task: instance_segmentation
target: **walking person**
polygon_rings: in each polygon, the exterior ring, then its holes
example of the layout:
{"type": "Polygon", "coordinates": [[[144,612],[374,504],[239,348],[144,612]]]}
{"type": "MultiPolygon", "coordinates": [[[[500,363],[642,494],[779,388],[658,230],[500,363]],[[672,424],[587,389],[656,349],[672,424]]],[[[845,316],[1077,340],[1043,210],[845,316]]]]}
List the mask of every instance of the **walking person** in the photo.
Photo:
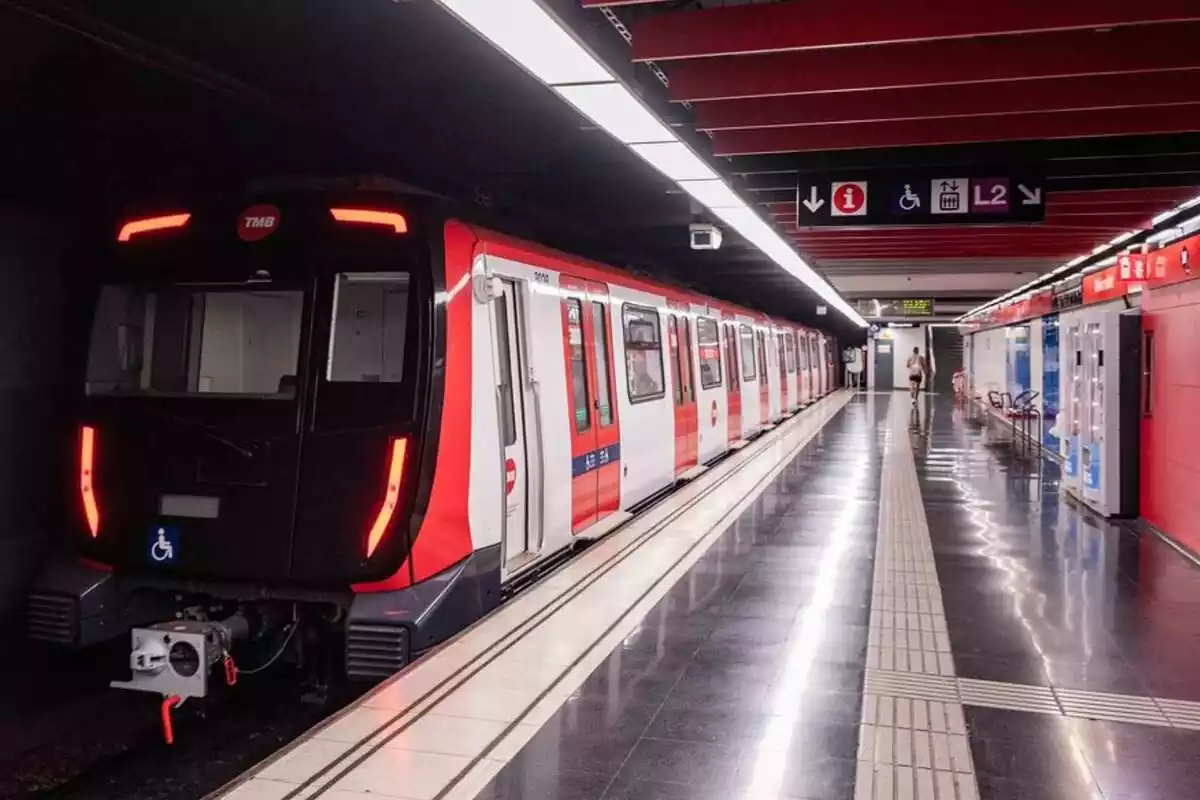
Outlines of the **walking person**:
{"type": "Polygon", "coordinates": [[[913,405],[916,405],[923,381],[927,373],[927,367],[925,358],[920,353],[919,347],[914,347],[912,354],[907,360],[906,365],[908,370],[910,390],[913,405]]]}

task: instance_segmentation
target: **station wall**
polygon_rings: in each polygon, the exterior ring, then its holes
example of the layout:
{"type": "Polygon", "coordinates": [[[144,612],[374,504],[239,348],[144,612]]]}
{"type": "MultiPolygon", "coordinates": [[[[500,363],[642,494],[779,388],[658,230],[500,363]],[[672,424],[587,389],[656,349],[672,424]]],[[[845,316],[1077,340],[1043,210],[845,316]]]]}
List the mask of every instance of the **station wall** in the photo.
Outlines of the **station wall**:
{"type": "Polygon", "coordinates": [[[1142,515],[1149,523],[1182,543],[1194,552],[1200,552],[1200,504],[1196,499],[1200,483],[1200,426],[1196,423],[1200,409],[1200,279],[1156,288],[1143,297],[1143,349],[1152,348],[1147,385],[1143,385],[1142,451],[1140,498],[1142,515]]]}

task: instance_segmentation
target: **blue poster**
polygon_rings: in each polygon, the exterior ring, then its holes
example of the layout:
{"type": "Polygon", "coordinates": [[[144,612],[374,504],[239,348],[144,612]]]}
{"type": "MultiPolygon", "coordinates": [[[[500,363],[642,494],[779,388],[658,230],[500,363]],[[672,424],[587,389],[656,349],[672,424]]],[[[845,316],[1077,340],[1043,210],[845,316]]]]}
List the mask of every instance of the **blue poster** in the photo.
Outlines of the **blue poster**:
{"type": "Polygon", "coordinates": [[[1043,318],[1043,445],[1054,453],[1059,453],[1059,437],[1053,433],[1059,410],[1060,399],[1059,320],[1057,315],[1051,315],[1043,318]]]}
{"type": "Polygon", "coordinates": [[[1023,392],[1031,388],[1030,345],[1029,339],[1030,327],[1026,325],[1017,325],[1006,329],[1006,365],[1007,391],[1014,400],[1023,392]]]}

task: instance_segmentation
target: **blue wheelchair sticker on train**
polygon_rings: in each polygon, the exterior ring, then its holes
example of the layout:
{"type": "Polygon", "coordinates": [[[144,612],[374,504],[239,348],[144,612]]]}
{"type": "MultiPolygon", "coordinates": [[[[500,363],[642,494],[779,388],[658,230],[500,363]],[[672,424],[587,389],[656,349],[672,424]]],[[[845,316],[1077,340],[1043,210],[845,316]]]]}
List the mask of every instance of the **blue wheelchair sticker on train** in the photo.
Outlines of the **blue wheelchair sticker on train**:
{"type": "Polygon", "coordinates": [[[153,525],[149,531],[148,542],[148,555],[151,563],[168,564],[174,564],[178,558],[180,538],[179,530],[176,526],[160,525],[153,525]]]}

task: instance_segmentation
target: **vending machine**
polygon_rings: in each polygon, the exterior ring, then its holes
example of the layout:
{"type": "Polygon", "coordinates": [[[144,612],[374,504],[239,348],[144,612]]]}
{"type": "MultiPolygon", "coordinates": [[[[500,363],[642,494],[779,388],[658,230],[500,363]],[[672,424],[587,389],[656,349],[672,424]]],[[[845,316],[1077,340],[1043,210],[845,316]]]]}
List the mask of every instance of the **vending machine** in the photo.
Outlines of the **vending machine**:
{"type": "Polygon", "coordinates": [[[1084,310],[1061,315],[1060,320],[1060,374],[1063,384],[1060,388],[1062,395],[1062,406],[1057,420],[1056,429],[1063,464],[1062,473],[1062,487],[1076,496],[1082,496],[1082,482],[1080,476],[1079,446],[1083,425],[1084,405],[1083,401],[1084,387],[1083,350],[1081,328],[1084,310]]]}
{"type": "Polygon", "coordinates": [[[1068,335],[1076,366],[1071,378],[1071,443],[1067,470],[1071,473],[1070,489],[1086,503],[1105,516],[1129,516],[1137,513],[1139,455],[1138,448],[1139,419],[1140,315],[1139,310],[1125,311],[1123,305],[1107,304],[1073,314],[1068,335]]]}

